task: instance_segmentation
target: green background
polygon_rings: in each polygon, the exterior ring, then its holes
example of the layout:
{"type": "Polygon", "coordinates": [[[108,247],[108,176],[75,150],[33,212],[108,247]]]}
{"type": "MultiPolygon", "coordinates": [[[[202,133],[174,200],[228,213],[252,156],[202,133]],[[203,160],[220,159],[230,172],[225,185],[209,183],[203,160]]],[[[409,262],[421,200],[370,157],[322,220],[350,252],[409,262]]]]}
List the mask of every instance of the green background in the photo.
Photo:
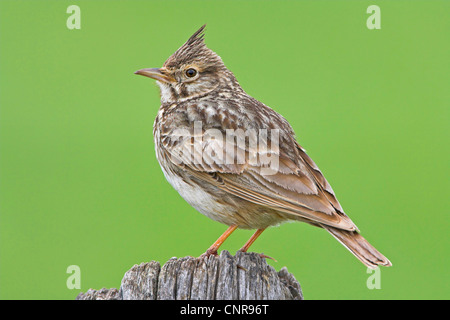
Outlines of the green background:
{"type": "MultiPolygon", "coordinates": [[[[333,187],[345,211],[358,226],[365,237],[392,261],[394,267],[381,269],[381,289],[368,290],[366,268],[325,231],[298,222],[268,229],[251,249],[275,257],[279,262],[268,261],[277,269],[287,266],[300,282],[306,299],[449,299],[448,283],[449,137],[449,1],[60,1],[1,1],[0,6],[0,213],[0,299],[74,299],[80,291],[66,288],[67,266],[78,265],[81,270],[81,291],[119,286],[123,275],[132,265],[151,260],[163,262],[174,256],[200,255],[227,228],[196,212],[166,182],[155,158],[152,136],[152,125],[159,106],[159,92],[153,80],[133,75],[134,70],[146,67],[158,67],[202,25],[207,22],[206,44],[220,55],[248,93],[277,111],[290,121],[301,143],[319,166],[333,187]],[[373,3],[381,7],[381,30],[368,30],[366,8],[373,3]],[[66,7],[76,3],[81,9],[81,30],[68,30],[66,7]]],[[[250,237],[252,231],[237,230],[222,247],[233,253],[250,237]]]]}

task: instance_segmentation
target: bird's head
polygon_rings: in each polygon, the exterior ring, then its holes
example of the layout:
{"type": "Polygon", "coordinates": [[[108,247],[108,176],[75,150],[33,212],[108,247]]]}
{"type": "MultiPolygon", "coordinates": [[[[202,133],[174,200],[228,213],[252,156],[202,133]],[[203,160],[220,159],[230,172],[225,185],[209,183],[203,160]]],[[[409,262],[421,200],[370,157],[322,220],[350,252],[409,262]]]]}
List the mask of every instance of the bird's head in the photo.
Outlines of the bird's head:
{"type": "Polygon", "coordinates": [[[219,88],[231,88],[236,86],[240,88],[233,74],[225,66],[221,58],[214,52],[205,45],[203,37],[204,25],[189,38],[175,53],[170,56],[161,68],[140,69],[134,73],[155,79],[160,88],[162,103],[169,103],[178,102],[205,95],[219,88]]]}

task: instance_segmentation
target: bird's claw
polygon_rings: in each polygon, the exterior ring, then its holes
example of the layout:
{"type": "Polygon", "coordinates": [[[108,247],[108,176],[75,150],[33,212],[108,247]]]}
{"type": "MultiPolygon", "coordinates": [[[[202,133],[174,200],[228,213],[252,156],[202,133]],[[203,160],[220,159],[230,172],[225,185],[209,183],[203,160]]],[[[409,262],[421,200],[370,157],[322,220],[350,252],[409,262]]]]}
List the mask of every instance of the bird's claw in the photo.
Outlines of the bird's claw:
{"type": "Polygon", "coordinates": [[[260,255],[261,258],[266,258],[264,259],[268,258],[276,262],[279,262],[277,260],[272,257],[266,255],[262,253],[260,255]]]}
{"type": "Polygon", "coordinates": [[[199,256],[199,259],[208,258],[211,256],[215,256],[216,257],[218,256],[218,252],[213,250],[209,250],[209,248],[207,251],[199,256]]]}

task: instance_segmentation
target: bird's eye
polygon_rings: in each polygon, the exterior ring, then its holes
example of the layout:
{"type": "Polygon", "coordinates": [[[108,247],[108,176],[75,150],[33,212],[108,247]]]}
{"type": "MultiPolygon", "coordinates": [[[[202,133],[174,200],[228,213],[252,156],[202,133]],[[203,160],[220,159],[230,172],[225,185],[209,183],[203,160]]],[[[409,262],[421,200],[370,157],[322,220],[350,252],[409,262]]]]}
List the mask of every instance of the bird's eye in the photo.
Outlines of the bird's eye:
{"type": "Polygon", "coordinates": [[[197,73],[198,72],[194,69],[192,68],[188,68],[190,69],[187,69],[185,73],[186,73],[186,76],[191,78],[195,76],[197,73]]]}

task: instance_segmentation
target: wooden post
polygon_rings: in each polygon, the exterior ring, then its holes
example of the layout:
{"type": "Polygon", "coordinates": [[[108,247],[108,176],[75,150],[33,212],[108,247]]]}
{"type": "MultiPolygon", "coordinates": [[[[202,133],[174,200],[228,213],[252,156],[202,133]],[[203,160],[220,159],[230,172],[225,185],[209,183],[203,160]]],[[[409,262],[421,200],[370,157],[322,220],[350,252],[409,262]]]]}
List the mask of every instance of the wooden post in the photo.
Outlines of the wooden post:
{"type": "Polygon", "coordinates": [[[134,266],[124,274],[119,291],[115,289],[106,289],[96,290],[90,289],[85,293],[81,293],[77,296],[76,300],[303,300],[303,295],[300,285],[293,275],[284,267],[278,272],[271,266],[267,264],[266,260],[256,253],[249,253],[237,252],[235,256],[224,250],[218,257],[212,256],[205,258],[186,257],[180,258],[172,258],[161,267],[159,262],[153,261],[134,266]]]}

